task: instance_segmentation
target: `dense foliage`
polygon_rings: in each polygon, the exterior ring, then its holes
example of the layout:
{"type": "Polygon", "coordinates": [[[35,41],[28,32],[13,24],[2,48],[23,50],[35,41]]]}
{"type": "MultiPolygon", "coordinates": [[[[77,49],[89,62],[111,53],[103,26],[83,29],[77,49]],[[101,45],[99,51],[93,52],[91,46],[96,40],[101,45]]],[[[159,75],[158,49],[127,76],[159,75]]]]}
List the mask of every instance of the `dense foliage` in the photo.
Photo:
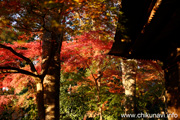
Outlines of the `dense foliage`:
{"type": "MultiPolygon", "coordinates": [[[[42,71],[42,55],[43,35],[48,32],[53,33],[56,38],[59,34],[64,35],[62,40],[59,42],[61,50],[60,56],[61,62],[60,97],[60,115],[61,119],[87,119],[93,118],[98,119],[103,118],[109,120],[117,120],[121,118],[121,114],[124,113],[124,87],[122,83],[122,72],[120,64],[122,58],[107,55],[108,51],[111,49],[118,16],[123,14],[119,10],[119,6],[118,1],[114,0],[45,0],[1,0],[0,3],[0,89],[0,119],[40,119],[37,112],[41,113],[37,106],[37,95],[36,86],[38,82],[35,78],[43,78],[46,74],[46,72],[42,71]]],[[[164,108],[164,104],[159,104],[158,109],[151,107],[158,103],[162,103],[162,98],[164,94],[164,87],[162,70],[158,66],[156,61],[139,61],[137,65],[137,89],[136,87],[137,109],[141,112],[161,112],[164,108]]],[[[53,43],[53,37],[49,39],[47,36],[48,42],[53,43]]],[[[124,27],[120,25],[121,32],[126,31],[124,27]]],[[[54,47],[49,44],[48,48],[54,47]]],[[[44,98],[41,98],[41,102],[43,102],[44,98]]],[[[47,87],[44,83],[43,88],[47,87]]],[[[125,39],[128,36],[124,35],[125,39]]]]}
{"type": "MultiPolygon", "coordinates": [[[[62,62],[63,61],[62,65],[60,95],[60,106],[61,112],[60,114],[63,119],[80,119],[93,117],[98,119],[101,111],[103,118],[108,119],[119,119],[124,111],[124,92],[122,82],[122,73],[120,65],[121,59],[116,57],[105,55],[111,47],[112,43],[111,41],[101,41],[98,32],[89,32],[79,36],[76,36],[73,41],[63,42],[61,57],[62,62]]],[[[37,110],[35,100],[35,82],[32,77],[26,75],[20,74],[12,74],[6,73],[1,75],[1,114],[2,118],[24,118],[24,119],[32,117],[33,119],[37,118],[37,110]],[[4,90],[8,87],[8,91],[4,90]]],[[[164,94],[163,74],[156,62],[140,61],[138,62],[137,81],[137,91],[136,95],[138,103],[137,102],[137,107],[140,112],[159,112],[163,111],[164,107],[162,98],[164,94]],[[158,103],[158,109],[154,106],[158,103]]],[[[24,43],[20,43],[16,42],[12,45],[7,43],[7,46],[11,46],[13,49],[17,49],[18,52],[32,59],[35,65],[37,70],[40,69],[41,58],[38,56],[41,54],[40,41],[33,41],[35,42],[24,43]],[[30,52],[35,51],[37,52],[30,52]]],[[[25,70],[30,69],[29,65],[27,65],[19,58],[15,56],[9,51],[2,48],[1,51],[1,64],[5,65],[20,66],[25,70]],[[12,55],[8,57],[7,54],[12,55]],[[13,63],[15,64],[8,64],[13,63]]]]}

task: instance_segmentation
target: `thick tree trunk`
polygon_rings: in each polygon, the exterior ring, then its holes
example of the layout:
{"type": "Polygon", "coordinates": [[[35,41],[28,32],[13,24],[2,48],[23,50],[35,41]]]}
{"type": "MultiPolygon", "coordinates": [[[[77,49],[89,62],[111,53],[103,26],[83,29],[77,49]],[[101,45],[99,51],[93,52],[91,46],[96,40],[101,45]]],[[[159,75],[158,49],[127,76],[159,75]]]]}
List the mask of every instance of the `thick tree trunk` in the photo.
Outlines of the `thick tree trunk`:
{"type": "Polygon", "coordinates": [[[122,73],[122,79],[123,85],[125,89],[125,113],[128,114],[136,113],[136,97],[135,99],[136,91],[136,60],[123,60],[121,61],[122,73]]]}
{"type": "MultiPolygon", "coordinates": [[[[36,84],[37,90],[36,99],[38,111],[38,113],[40,120],[45,120],[45,115],[44,100],[44,96],[43,87],[41,81],[38,80],[38,83],[36,84]]],[[[38,79],[40,78],[36,78],[36,80],[38,79]]]]}
{"type": "Polygon", "coordinates": [[[165,65],[165,73],[166,85],[167,101],[167,111],[169,115],[168,114],[168,119],[171,120],[175,120],[180,119],[180,63],[178,59],[180,56],[180,49],[178,52],[178,48],[173,54],[172,52],[169,58],[169,60],[168,60],[164,63],[165,65]]]}
{"type": "Polygon", "coordinates": [[[59,106],[60,80],[60,52],[62,40],[61,41],[61,36],[56,34],[52,32],[51,33],[46,31],[45,33],[44,33],[42,46],[43,50],[42,69],[42,73],[44,73],[43,87],[44,93],[44,99],[45,115],[45,119],[48,120],[59,120],[59,106]]]}

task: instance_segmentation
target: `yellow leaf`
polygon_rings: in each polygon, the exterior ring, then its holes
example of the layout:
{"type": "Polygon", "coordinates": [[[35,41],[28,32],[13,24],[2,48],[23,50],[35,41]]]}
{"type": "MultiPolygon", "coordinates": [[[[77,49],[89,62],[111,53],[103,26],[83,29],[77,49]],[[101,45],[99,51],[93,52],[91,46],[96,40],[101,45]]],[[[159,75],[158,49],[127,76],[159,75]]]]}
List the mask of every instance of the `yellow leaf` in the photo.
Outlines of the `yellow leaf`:
{"type": "Polygon", "coordinates": [[[74,0],[79,3],[83,2],[83,0],[74,0]]]}

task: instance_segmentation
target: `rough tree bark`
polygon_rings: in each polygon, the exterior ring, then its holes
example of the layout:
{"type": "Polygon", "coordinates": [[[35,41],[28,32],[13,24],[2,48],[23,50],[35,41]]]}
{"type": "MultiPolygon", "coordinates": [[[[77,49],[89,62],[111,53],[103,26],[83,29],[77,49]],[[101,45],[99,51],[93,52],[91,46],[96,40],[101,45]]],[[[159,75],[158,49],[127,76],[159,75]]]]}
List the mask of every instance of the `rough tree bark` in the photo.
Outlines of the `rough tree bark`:
{"type": "Polygon", "coordinates": [[[40,78],[36,77],[35,76],[36,83],[37,81],[36,86],[37,93],[36,96],[36,100],[38,111],[38,115],[41,120],[45,120],[45,115],[44,100],[44,92],[42,84],[41,80],[42,81],[40,78]]]}
{"type": "Polygon", "coordinates": [[[42,77],[43,81],[42,84],[43,84],[42,88],[44,92],[44,99],[45,115],[45,119],[48,120],[59,120],[59,96],[60,90],[59,92],[60,84],[60,51],[62,43],[62,38],[63,34],[57,34],[53,32],[49,32],[45,31],[44,33],[42,47],[43,51],[42,56],[42,77]]]}
{"type": "Polygon", "coordinates": [[[122,75],[122,79],[123,85],[125,89],[125,113],[128,114],[136,113],[136,97],[135,99],[136,91],[136,60],[121,60],[122,75]]]}

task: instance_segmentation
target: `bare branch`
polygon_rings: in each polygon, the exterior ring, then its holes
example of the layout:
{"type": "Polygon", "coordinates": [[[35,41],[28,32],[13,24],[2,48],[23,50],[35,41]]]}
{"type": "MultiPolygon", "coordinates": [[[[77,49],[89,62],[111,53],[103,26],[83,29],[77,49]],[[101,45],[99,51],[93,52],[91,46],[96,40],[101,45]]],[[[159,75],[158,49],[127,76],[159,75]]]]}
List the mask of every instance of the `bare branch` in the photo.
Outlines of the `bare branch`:
{"type": "Polygon", "coordinates": [[[0,43],[0,47],[3,48],[4,48],[10,51],[15,55],[23,59],[30,65],[32,73],[33,72],[37,72],[34,65],[30,59],[26,57],[21,54],[16,52],[15,50],[8,46],[1,44],[0,43]]]}
{"type": "Polygon", "coordinates": [[[0,69],[3,69],[0,71],[0,75],[2,73],[20,73],[32,76],[37,77],[41,78],[40,77],[40,76],[26,70],[21,69],[13,67],[8,66],[6,67],[0,67],[0,69]],[[6,71],[3,71],[4,70],[6,71]]]}

